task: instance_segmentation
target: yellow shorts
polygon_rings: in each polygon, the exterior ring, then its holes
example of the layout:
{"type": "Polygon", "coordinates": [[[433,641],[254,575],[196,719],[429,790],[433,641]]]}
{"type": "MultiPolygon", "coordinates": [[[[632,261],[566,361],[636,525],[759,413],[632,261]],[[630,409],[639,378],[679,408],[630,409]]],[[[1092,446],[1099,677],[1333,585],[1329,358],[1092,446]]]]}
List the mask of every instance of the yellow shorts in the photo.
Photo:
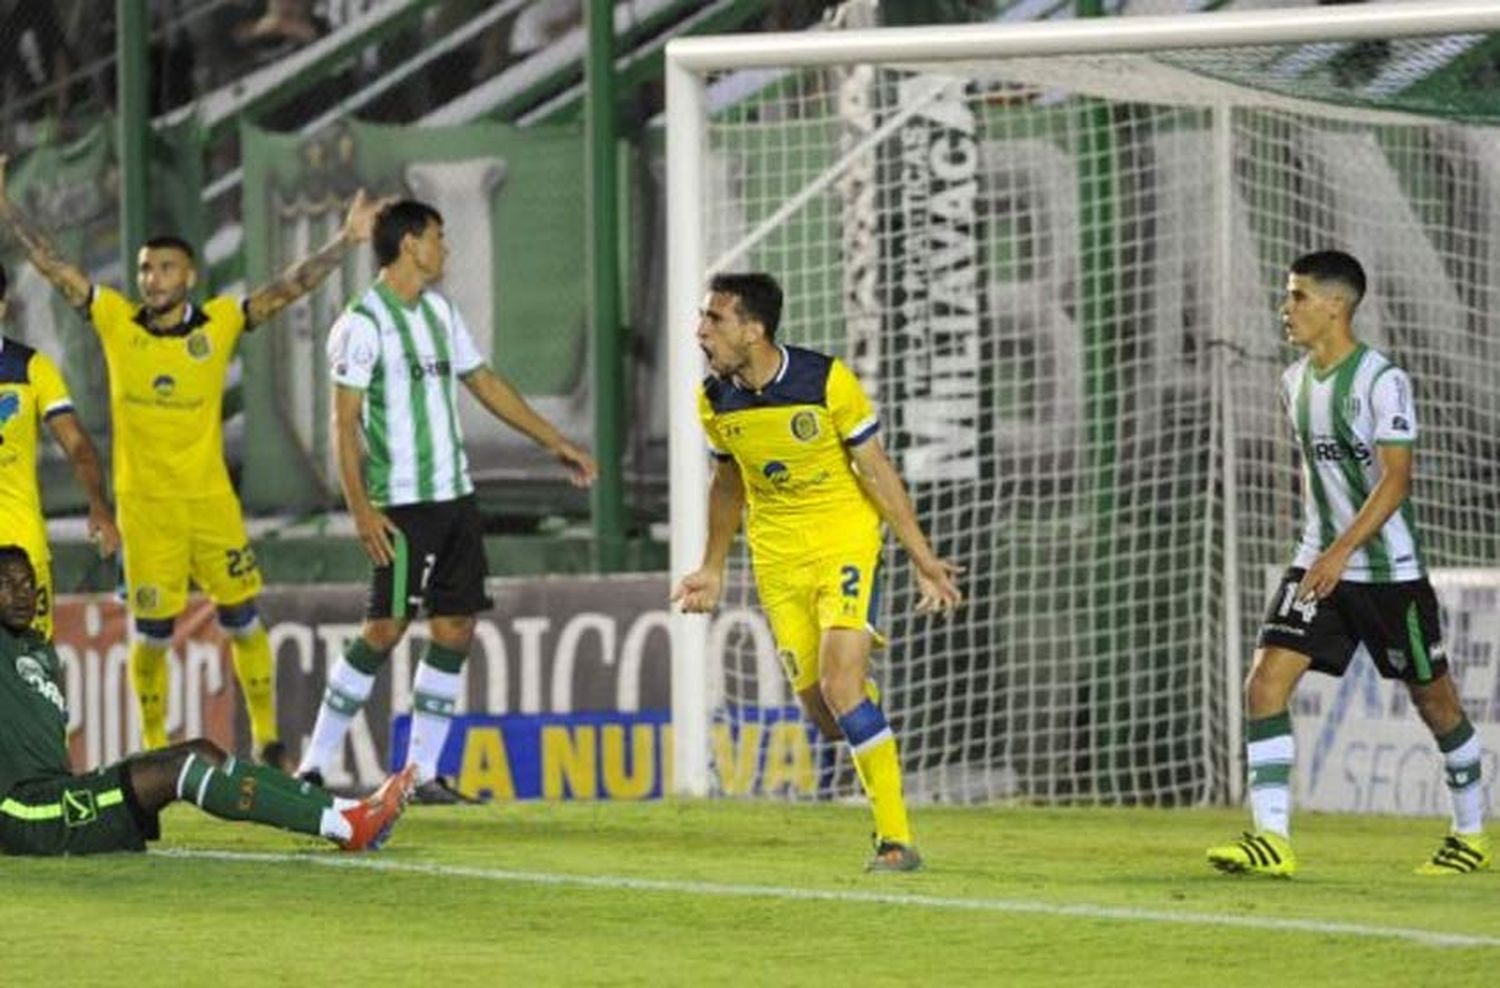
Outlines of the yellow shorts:
{"type": "Polygon", "coordinates": [[[833,628],[865,629],[872,634],[876,648],[886,644],[878,625],[881,543],[852,546],[796,563],[770,562],[755,567],[756,587],[777,643],[778,655],[795,692],[817,685],[820,673],[819,654],[823,631],[833,628]]]}
{"type": "Polygon", "coordinates": [[[128,607],[135,618],[171,618],[185,609],[190,579],[220,607],[241,603],[257,595],[262,587],[261,572],[245,531],[239,502],[233,494],[203,498],[173,499],[121,496],[118,506],[118,522],[122,536],[128,607]]]}

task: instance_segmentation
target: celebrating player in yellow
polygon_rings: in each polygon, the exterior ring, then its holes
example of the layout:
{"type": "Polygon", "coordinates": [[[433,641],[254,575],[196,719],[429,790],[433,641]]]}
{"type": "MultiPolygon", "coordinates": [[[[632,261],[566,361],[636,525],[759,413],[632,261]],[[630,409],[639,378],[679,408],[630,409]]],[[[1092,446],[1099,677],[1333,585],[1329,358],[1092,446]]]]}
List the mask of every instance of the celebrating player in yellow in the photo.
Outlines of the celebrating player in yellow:
{"type": "Polygon", "coordinates": [[[83,271],[59,258],[52,244],[7,197],[4,182],[5,157],[0,155],[0,222],[21,242],[34,266],[76,307],[86,312],[102,343],[108,367],[112,409],[114,482],[124,547],[125,579],[135,632],[129,658],[146,748],[166,745],[167,655],[176,616],[185,608],[189,577],[216,603],[220,624],[230,637],[236,673],[245,696],[256,747],[262,760],[277,765],[286,760],[276,722],[273,656],[254,604],[262,579],[222,455],[221,407],[229,361],[241,333],[265,322],[323,280],[355,243],[368,239],[378,204],[357,193],[338,238],[245,298],[215,297],[198,306],[188,298],[197,278],[193,248],[171,235],[149,239],[137,254],[137,284],[144,304],[137,305],[107,286],[91,284],[83,271]]]}
{"type": "Polygon", "coordinates": [[[908,825],[896,739],[881,709],[865,692],[871,649],[884,641],[875,623],[883,518],[911,557],[919,592],[917,611],[949,612],[962,602],[955,580],[960,568],[934,554],[917,520],[904,485],[877,437],[878,417],[853,373],[837,358],[774,341],[784,301],[780,287],[769,274],[719,274],[711,280],[696,332],[710,368],[699,395],[700,415],[716,461],[710,493],[708,539],[701,567],[683,578],[671,596],[687,612],[710,612],[719,600],[727,556],[744,510],[758,591],[798,699],[826,738],[847,740],[875,818],[875,853],[867,865],[870,871],[913,871],[922,866],[908,825]]]}
{"type": "MultiPolygon", "coordinates": [[[[37,481],[37,456],[39,427],[44,421],[74,466],[76,478],[89,500],[88,528],[102,555],[111,555],[119,545],[119,536],[104,496],[102,471],[96,450],[74,412],[72,401],[56,365],[44,354],[10,337],[0,337],[0,543],[14,544],[24,549],[35,570],[37,590],[34,628],[43,638],[51,640],[53,590],[50,573],[50,558],[37,481]]],[[[7,312],[8,277],[0,266],[0,320],[7,312]]]]}

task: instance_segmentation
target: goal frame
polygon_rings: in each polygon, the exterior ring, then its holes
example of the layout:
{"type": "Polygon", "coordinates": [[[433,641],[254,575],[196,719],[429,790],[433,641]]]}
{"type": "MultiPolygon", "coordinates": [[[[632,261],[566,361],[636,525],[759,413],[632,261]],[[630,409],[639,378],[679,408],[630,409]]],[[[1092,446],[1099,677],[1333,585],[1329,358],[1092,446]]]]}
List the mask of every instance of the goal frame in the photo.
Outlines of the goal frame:
{"type": "MultiPolygon", "coordinates": [[[[708,463],[697,415],[695,390],[704,366],[691,329],[711,265],[733,259],[706,256],[704,205],[707,109],[706,82],[710,73],[741,69],[804,68],[846,64],[931,65],[1022,57],[1125,53],[1500,32],[1500,7],[1491,0],[1437,0],[1421,2],[1041,22],[677,38],[666,47],[667,215],[667,313],[668,325],[670,572],[674,580],[698,566],[707,534],[708,463]]],[[[706,672],[708,617],[674,612],[671,618],[672,661],[673,793],[701,797],[710,791],[709,721],[706,672]]],[[[1227,622],[1225,647],[1231,664],[1243,662],[1237,621],[1227,622]]],[[[1228,243],[1217,237],[1214,264],[1226,271],[1228,243]]],[[[1240,717],[1238,695],[1225,698],[1231,717],[1240,717]]],[[[1231,669],[1228,688],[1238,691],[1240,674],[1231,669]]]]}

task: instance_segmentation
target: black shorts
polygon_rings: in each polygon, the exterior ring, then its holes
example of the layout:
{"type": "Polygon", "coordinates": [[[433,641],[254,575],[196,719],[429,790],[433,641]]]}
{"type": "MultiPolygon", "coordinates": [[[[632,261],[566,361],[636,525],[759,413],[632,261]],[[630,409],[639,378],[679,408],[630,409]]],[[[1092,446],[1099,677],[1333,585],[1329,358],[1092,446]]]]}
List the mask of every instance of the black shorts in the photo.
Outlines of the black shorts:
{"type": "Polygon", "coordinates": [[[75,855],[144,850],[147,841],[159,838],[158,816],[142,809],[127,778],[126,763],[116,763],[85,775],[65,776],[19,784],[0,801],[0,852],[17,855],[75,855]]]}
{"type": "Polygon", "coordinates": [[[1426,684],[1443,676],[1448,665],[1441,637],[1438,602],[1427,578],[1393,583],[1364,583],[1340,581],[1328,598],[1302,605],[1296,597],[1296,589],[1305,572],[1302,568],[1289,568],[1271,599],[1259,636],[1259,647],[1275,646],[1309,656],[1314,670],[1336,676],[1344,674],[1359,644],[1364,643],[1382,677],[1426,684]]]}
{"type": "Polygon", "coordinates": [[[493,604],[485,595],[485,581],[488,573],[483,541],[483,526],[474,494],[451,501],[398,506],[385,509],[385,513],[400,530],[403,537],[395,539],[396,557],[392,565],[374,568],[366,609],[367,618],[412,619],[423,608],[429,616],[467,616],[489,609],[493,604]]]}

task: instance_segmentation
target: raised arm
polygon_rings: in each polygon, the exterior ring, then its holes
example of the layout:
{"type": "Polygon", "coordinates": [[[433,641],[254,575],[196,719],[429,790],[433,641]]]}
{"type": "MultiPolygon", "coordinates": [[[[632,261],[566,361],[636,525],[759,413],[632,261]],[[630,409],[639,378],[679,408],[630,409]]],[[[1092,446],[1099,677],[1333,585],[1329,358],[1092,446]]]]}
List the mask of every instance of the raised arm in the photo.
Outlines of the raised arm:
{"type": "Polygon", "coordinates": [[[490,413],[525,435],[550,452],[568,469],[572,484],[581,487],[589,486],[597,475],[597,466],[590,454],[564,437],[555,427],[532,408],[518,391],[502,376],[487,366],[482,365],[459,379],[490,413]]]}
{"type": "Polygon", "coordinates": [[[48,238],[9,198],[6,182],[8,155],[0,154],[0,222],[22,246],[31,262],[44,277],[58,289],[70,306],[81,307],[88,301],[91,285],[86,275],[77,267],[60,257],[57,250],[48,238]]]}
{"type": "Polygon", "coordinates": [[[369,200],[362,189],[357,192],[338,236],[315,253],[292,265],[274,280],[252,292],[246,302],[245,312],[248,327],[257,326],[271,319],[288,305],[310,292],[341,264],[344,257],[353,246],[370,238],[376,215],[390,200],[369,200]]]}
{"type": "Polygon", "coordinates": [[[75,477],[88,498],[88,530],[101,556],[113,555],[120,543],[120,535],[105,497],[103,473],[96,449],[74,412],[68,411],[52,415],[46,421],[55,438],[73,465],[75,477]]]}
{"type": "Polygon", "coordinates": [[[919,612],[934,611],[946,613],[962,604],[962,597],[954,578],[963,571],[960,566],[936,556],[921,528],[905,486],[878,439],[873,437],[851,448],[851,456],[859,484],[908,553],[916,570],[919,592],[916,608],[919,612]]]}
{"type": "Polygon", "coordinates": [[[741,521],[745,503],[743,480],[737,461],[719,457],[715,463],[709,494],[708,519],[708,535],[702,562],[697,570],[684,576],[672,593],[671,600],[678,603],[686,613],[707,613],[713,610],[722,592],[723,573],[728,554],[741,521]]]}

